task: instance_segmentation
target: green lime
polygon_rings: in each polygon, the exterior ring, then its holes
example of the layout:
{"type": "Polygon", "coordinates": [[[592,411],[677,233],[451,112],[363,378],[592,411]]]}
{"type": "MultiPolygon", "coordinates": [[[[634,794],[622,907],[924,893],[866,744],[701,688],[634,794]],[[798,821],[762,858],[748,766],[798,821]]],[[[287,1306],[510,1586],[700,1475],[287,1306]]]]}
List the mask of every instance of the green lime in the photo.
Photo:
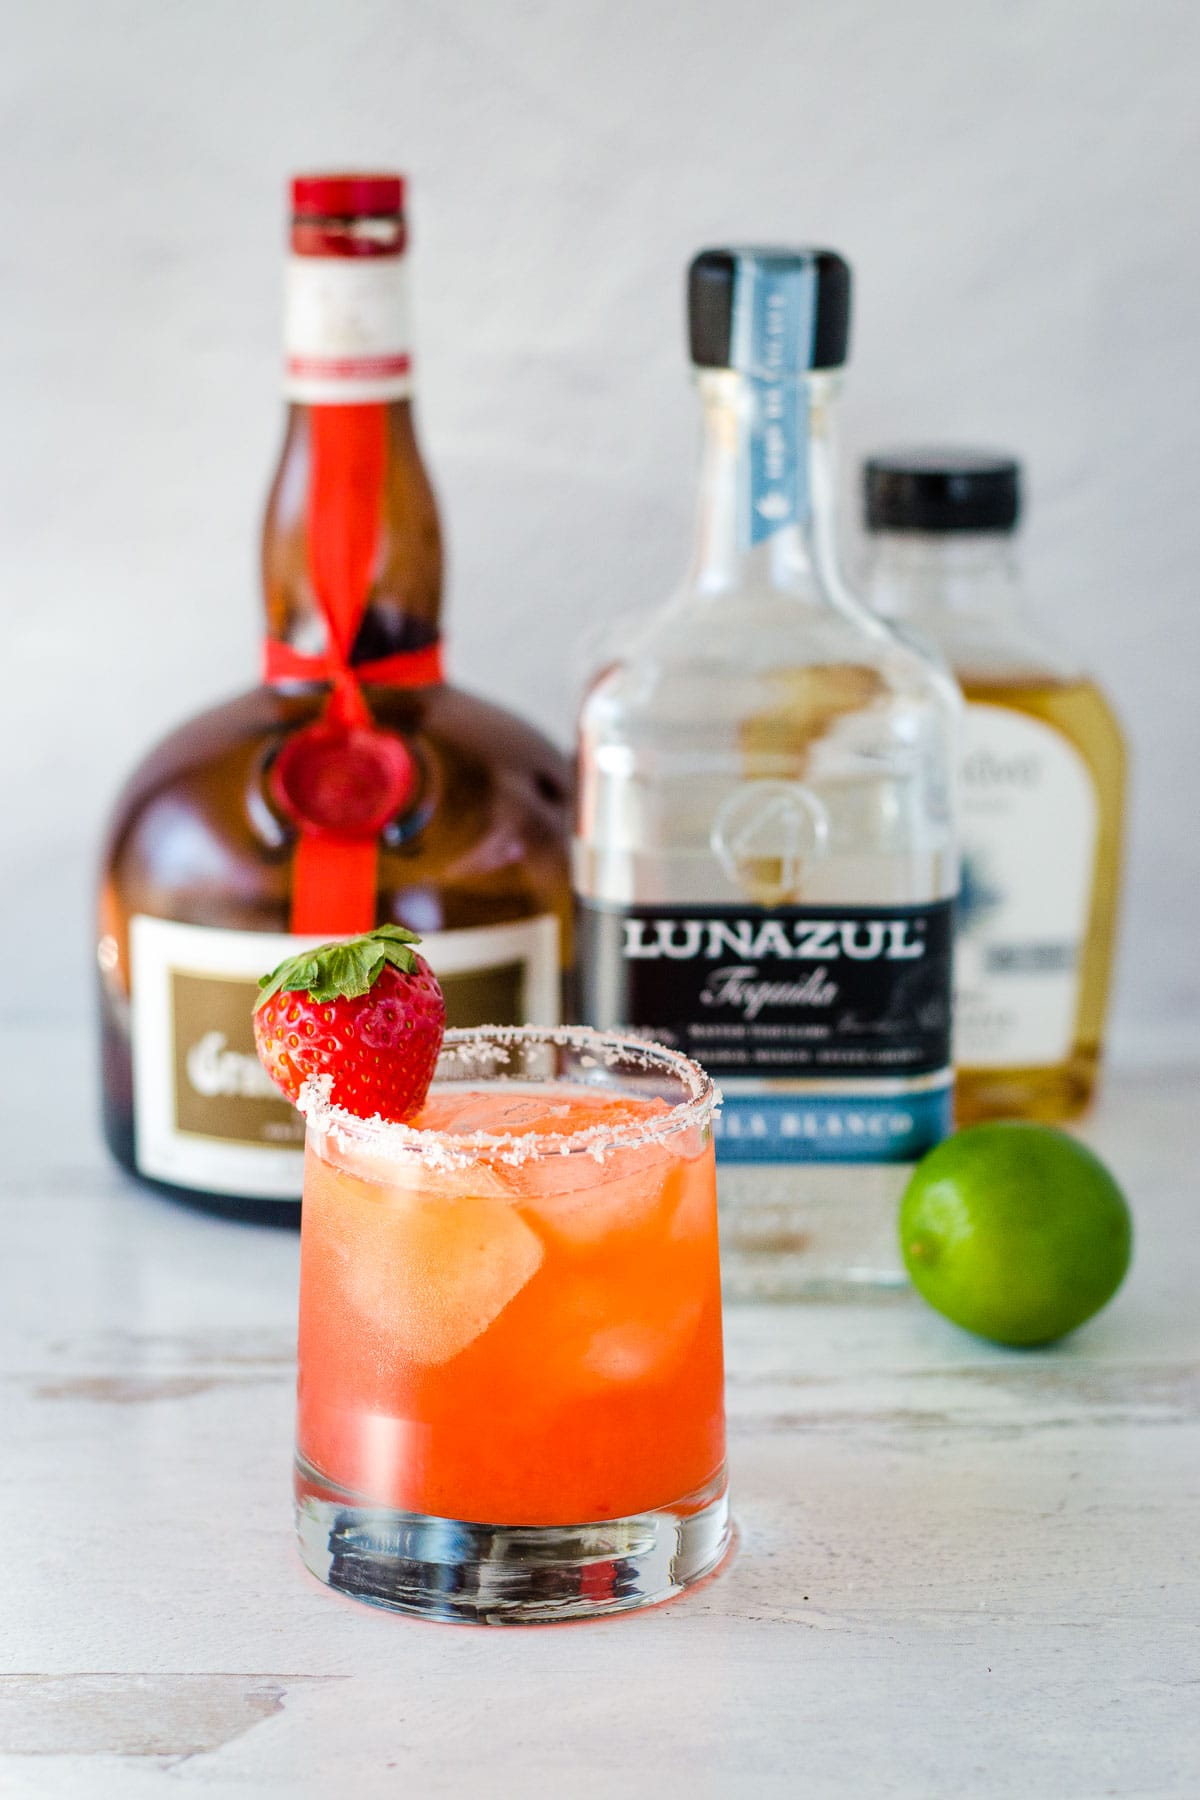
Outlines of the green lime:
{"type": "Polygon", "coordinates": [[[1041,1345],[1067,1334],[1101,1309],[1120,1287],[1132,1255],[1132,1219],[1122,1191],[1099,1159],[1075,1139],[1044,1125],[998,1121],[966,1128],[931,1150],[916,1167],[901,1202],[899,1225],[902,1256],[915,1287],[934,1308],[967,1330],[1008,1345],[1041,1345]]]}

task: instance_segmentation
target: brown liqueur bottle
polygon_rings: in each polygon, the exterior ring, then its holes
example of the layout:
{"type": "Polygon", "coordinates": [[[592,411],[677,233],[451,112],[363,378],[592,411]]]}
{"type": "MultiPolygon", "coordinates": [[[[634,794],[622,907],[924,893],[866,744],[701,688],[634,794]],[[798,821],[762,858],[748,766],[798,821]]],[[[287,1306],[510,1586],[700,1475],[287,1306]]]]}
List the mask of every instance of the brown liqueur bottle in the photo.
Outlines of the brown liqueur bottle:
{"type": "Polygon", "coordinates": [[[117,801],[101,866],[98,943],[105,1132],[115,1157],[150,1183],[225,1213],[284,1221],[298,1216],[303,1124],[263,1078],[254,1050],[250,1016],[258,975],[299,945],[389,920],[416,929],[446,992],[449,1024],[557,1022],[570,922],[567,763],[542,736],[515,716],[445,683],[440,634],[442,551],[436,504],[420,455],[412,417],[403,180],[393,175],[301,177],[295,181],[285,315],[287,426],[262,533],[266,628],[262,685],[188,722],[147,755],[117,801]]]}

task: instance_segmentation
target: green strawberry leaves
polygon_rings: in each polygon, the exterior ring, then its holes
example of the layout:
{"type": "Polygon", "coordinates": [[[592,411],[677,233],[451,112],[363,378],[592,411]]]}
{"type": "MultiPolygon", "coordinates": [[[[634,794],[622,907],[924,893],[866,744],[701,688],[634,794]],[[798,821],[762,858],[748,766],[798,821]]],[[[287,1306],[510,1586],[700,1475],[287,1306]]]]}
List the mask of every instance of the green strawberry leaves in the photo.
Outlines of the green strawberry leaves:
{"type": "Polygon", "coordinates": [[[325,1004],[341,998],[357,998],[367,993],[388,963],[403,973],[414,973],[417,964],[412,947],[421,941],[418,935],[398,925],[384,924],[361,936],[298,953],[284,960],[272,972],[260,978],[256,1011],[279,992],[306,991],[316,1004],[325,1004]]]}

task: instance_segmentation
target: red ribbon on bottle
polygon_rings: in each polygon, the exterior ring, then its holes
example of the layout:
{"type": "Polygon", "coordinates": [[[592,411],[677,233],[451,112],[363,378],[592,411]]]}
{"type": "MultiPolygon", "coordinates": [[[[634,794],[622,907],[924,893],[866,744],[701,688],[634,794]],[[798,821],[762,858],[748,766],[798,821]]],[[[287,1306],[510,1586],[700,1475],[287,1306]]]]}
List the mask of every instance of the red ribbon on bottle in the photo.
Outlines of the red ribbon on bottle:
{"type": "Polygon", "coordinates": [[[310,460],[307,514],[307,554],[313,588],[327,627],[327,651],[305,655],[274,639],[265,646],[265,680],[329,681],[331,691],[320,718],[288,740],[276,758],[269,775],[272,797],[298,828],[289,928],[297,934],[351,935],[370,929],[376,918],[379,832],[410,794],[417,779],[416,765],[401,737],[376,727],[361,684],[424,685],[442,680],[441,644],[351,665],[350,654],[365,608],[377,562],[387,471],[388,425],[386,405],[315,405],[309,410],[310,460]]]}
{"type": "MultiPolygon", "coordinates": [[[[417,687],[444,681],[444,662],[441,642],[437,641],[416,650],[399,652],[353,664],[353,673],[359,684],[401,687],[417,687]]],[[[289,681],[304,682],[322,682],[332,679],[333,668],[329,656],[301,653],[279,640],[269,639],[264,642],[263,678],[268,685],[289,681]]]]}

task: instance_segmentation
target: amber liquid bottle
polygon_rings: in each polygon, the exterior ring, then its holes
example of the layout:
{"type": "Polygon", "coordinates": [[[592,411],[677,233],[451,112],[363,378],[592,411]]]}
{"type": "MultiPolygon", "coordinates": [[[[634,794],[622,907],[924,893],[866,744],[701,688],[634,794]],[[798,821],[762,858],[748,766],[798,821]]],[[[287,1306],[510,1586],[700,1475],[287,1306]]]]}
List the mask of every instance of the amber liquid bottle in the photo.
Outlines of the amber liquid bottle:
{"type": "Polygon", "coordinates": [[[316,176],[295,181],[285,313],[287,419],[282,452],[267,504],[262,553],[266,619],[263,683],[185,724],[148,754],[118,798],[100,874],[98,942],[105,1134],[117,1160],[151,1183],[222,1213],[286,1221],[298,1216],[303,1124],[264,1080],[255,1057],[250,1016],[258,977],[295,947],[390,920],[420,932],[455,1024],[558,1021],[569,942],[569,767],[554,747],[522,720],[443,680],[440,617],[442,550],[436,503],[418,448],[412,412],[403,181],[397,176],[316,176]]]}
{"type": "Polygon", "coordinates": [[[942,653],[967,699],[959,780],[962,870],[955,952],[956,1115],[960,1125],[1003,1116],[1062,1122],[1081,1114],[1093,1096],[1100,1066],[1116,932],[1123,834],[1126,756],[1121,730],[1103,692],[1070,655],[1047,641],[1023,612],[1012,540],[1019,513],[1019,467],[1011,458],[958,451],[915,451],[871,458],[865,470],[866,515],[873,549],[869,598],[894,625],[942,653]]]}

